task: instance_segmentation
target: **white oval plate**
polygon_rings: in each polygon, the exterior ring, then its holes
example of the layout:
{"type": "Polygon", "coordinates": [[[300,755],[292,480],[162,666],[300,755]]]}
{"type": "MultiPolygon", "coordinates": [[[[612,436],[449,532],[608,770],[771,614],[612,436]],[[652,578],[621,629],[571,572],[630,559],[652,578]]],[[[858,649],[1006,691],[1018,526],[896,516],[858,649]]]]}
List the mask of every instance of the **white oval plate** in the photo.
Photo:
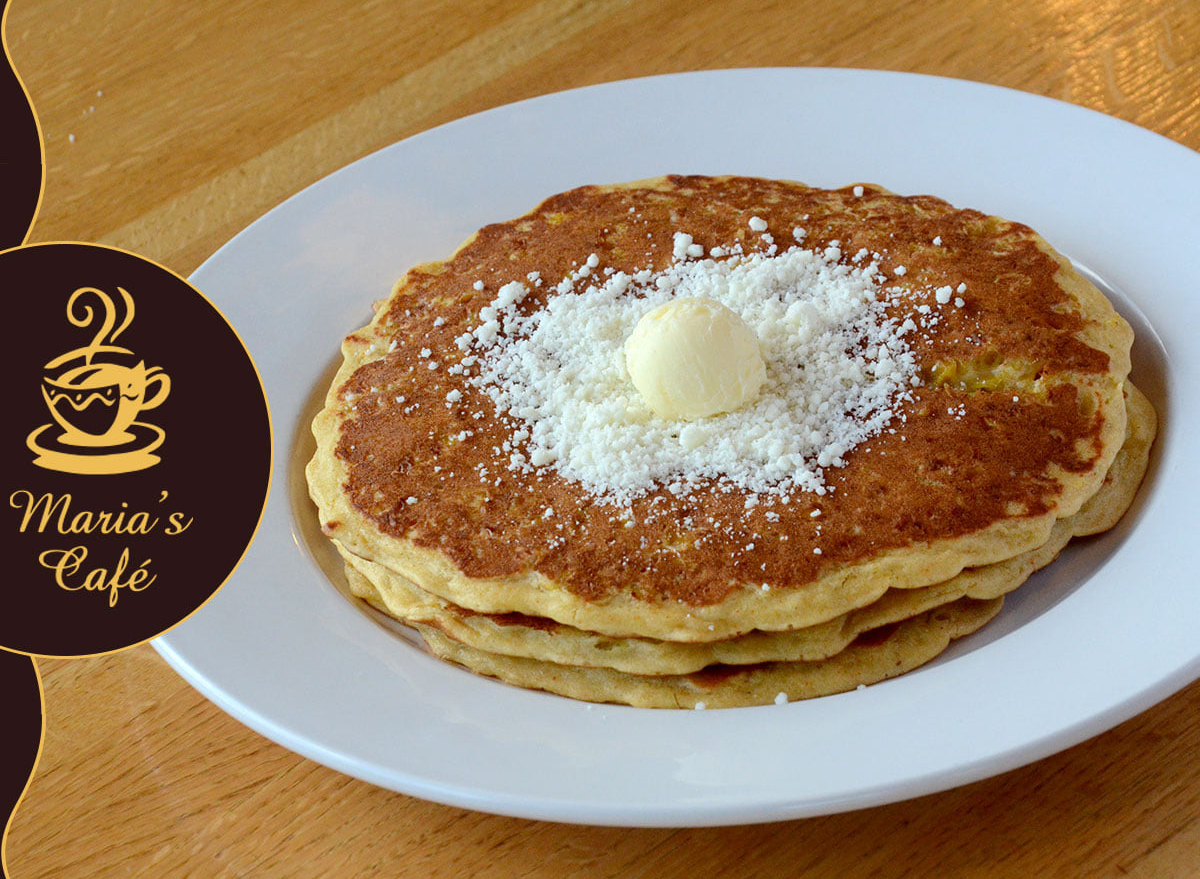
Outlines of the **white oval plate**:
{"type": "Polygon", "coordinates": [[[529,100],[449,123],[372,154],[311,186],[261,218],[218,251],[191,278],[236,325],[261,370],[277,431],[273,494],[255,542],[233,577],[205,607],[154,645],[186,679],[233,716],[280,744],[354,777],[429,800],[503,814],[568,822],[645,826],[733,824],[806,816],[889,802],[959,785],[1033,761],[1108,729],[1200,676],[1199,542],[1191,536],[1200,488],[1200,460],[1180,438],[1200,436],[1200,295],[1200,155],[1156,135],[1093,111],[997,87],[916,75],[851,70],[765,69],[691,73],[613,83],[529,100]],[[301,471],[311,446],[306,426],[335,366],[341,337],[370,318],[370,307],[410,265],[448,255],[477,227],[524,213],[545,196],[586,183],[619,182],[667,173],[730,173],[797,179],[823,187],[870,181],[904,194],[924,193],[1029,223],[1092,274],[1136,327],[1135,377],[1163,416],[1150,474],[1131,513],[1113,533],[1080,544],[1013,596],[999,619],[921,671],[863,690],[791,705],[703,712],[597,706],[506,686],[441,663],[339,593],[339,567],[316,530],[301,471]]]}

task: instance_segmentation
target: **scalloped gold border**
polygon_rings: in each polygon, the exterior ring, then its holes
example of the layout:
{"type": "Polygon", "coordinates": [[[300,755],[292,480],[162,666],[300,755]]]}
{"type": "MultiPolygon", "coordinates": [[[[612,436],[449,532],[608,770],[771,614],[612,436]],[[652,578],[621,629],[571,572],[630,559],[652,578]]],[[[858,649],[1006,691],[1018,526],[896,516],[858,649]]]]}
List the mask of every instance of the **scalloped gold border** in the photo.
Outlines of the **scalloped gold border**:
{"type": "Polygon", "coordinates": [[[42,206],[46,187],[46,154],[44,133],[29,91],[22,79],[12,58],[7,42],[6,27],[12,3],[5,0],[3,13],[0,17],[0,42],[8,65],[21,88],[33,117],[38,137],[40,158],[40,176],[38,198],[26,231],[19,246],[28,244],[42,206]]]}
{"type": "Polygon", "coordinates": [[[8,851],[9,832],[21,804],[28,792],[41,760],[45,744],[46,730],[46,704],[44,687],[40,671],[35,656],[30,658],[39,693],[40,712],[39,717],[39,741],[33,764],[23,787],[15,802],[11,812],[5,821],[3,833],[0,837],[0,868],[5,876],[14,876],[9,868],[8,851]]]}

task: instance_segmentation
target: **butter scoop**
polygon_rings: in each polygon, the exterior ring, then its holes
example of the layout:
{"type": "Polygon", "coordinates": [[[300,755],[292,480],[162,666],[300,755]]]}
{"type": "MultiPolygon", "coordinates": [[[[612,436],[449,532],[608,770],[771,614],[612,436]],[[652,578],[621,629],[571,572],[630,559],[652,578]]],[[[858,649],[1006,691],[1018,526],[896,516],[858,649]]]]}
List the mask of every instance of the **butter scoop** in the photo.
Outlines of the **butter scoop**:
{"type": "Polygon", "coordinates": [[[650,311],[641,318],[624,345],[625,362],[632,382],[650,408],[664,418],[689,420],[735,410],[756,399],[765,379],[765,367],[756,335],[734,311],[712,299],[698,297],[673,300],[650,311]]]}

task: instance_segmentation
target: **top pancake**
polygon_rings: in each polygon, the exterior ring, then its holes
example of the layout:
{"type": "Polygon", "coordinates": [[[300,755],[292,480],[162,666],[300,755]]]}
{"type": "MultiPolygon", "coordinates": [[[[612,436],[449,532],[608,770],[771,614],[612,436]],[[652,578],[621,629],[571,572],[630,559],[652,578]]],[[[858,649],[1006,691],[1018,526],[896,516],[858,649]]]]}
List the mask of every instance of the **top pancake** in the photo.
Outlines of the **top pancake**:
{"type": "Polygon", "coordinates": [[[1097,489],[1125,434],[1122,392],[1133,334],[1101,295],[1030,228],[922,196],[900,197],[871,186],[818,191],[793,182],[738,178],[671,177],[616,186],[585,187],[553,197],[522,218],[483,228],[448,260],[410,270],[368,326],[345,339],[342,365],[314,427],[318,448],[307,473],[324,529],[355,553],[394,569],[435,595],[476,611],[543,616],[597,632],[675,640],[716,640],[754,629],[779,630],[816,624],[874,600],[888,588],[916,588],[951,578],[964,567],[998,562],[1044,543],[1056,518],[1072,515],[1097,489]],[[454,339],[478,326],[499,285],[537,273],[549,283],[531,290],[519,308],[529,314],[555,296],[553,284],[595,253],[602,268],[664,270],[672,261],[674,232],[684,231],[707,246],[741,244],[749,254],[768,246],[747,224],[760,216],[786,247],[786,232],[803,225],[805,247],[821,249],[836,239],[844,253],[875,252],[887,285],[908,291],[894,309],[934,309],[941,319],[910,341],[920,375],[907,400],[896,401],[893,428],[845,453],[845,466],[824,471],[829,492],[756,497],[711,480],[680,496],[659,487],[622,507],[607,503],[549,466],[516,473],[505,466],[514,426],[477,387],[446,369],[464,356],[454,339]],[[934,288],[963,284],[967,290],[962,307],[935,302],[934,288]]]}

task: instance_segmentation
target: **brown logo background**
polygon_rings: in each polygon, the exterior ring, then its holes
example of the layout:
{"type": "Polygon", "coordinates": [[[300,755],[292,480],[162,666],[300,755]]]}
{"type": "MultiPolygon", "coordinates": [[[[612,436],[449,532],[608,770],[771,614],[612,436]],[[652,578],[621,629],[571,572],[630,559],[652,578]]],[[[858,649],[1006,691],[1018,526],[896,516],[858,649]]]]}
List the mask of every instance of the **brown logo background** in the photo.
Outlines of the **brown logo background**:
{"type": "Polygon", "coordinates": [[[0,253],[0,285],[6,338],[0,348],[0,391],[5,396],[4,475],[0,518],[8,606],[0,616],[0,646],[32,654],[85,655],[119,649],[157,635],[192,613],[217,590],[242,556],[256,528],[265,500],[272,454],[266,402],[256,370],[233,329],[201,294],[173,273],[132,254],[98,245],[45,243],[0,253]],[[92,363],[61,362],[64,352],[90,350],[102,325],[105,311],[102,293],[115,304],[119,338],[105,337],[92,363]],[[81,460],[98,451],[104,461],[123,454],[142,464],[138,469],[50,467],[46,463],[81,460]],[[134,416],[123,416],[121,431],[86,421],[106,416],[105,392],[119,402],[123,393],[133,400],[134,416]],[[76,412],[60,390],[89,383],[95,385],[74,393],[84,410],[76,412]],[[125,323],[124,299],[136,302],[136,316],[125,323]],[[66,419],[48,409],[52,402],[68,415],[66,419]],[[74,320],[68,320],[68,304],[74,296],[74,320]],[[86,447],[90,435],[101,448],[86,447]],[[57,374],[69,366],[70,380],[57,374]]]}

